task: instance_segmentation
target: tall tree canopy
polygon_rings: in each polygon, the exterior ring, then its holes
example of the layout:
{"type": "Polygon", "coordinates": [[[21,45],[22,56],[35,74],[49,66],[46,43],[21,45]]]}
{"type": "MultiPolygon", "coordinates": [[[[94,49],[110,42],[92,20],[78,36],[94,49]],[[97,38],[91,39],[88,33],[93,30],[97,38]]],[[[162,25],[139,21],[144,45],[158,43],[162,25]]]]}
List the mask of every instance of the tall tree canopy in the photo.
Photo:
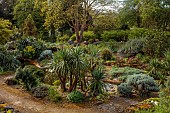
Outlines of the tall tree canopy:
{"type": "Polygon", "coordinates": [[[12,28],[12,24],[9,20],[5,20],[1,18],[0,19],[0,44],[5,44],[9,39],[12,35],[12,30],[13,32],[12,28]]]}
{"type": "Polygon", "coordinates": [[[26,19],[25,19],[22,30],[23,30],[23,35],[26,36],[35,36],[37,33],[37,29],[35,25],[35,23],[33,19],[31,14],[30,13],[26,19]]]}
{"type": "Polygon", "coordinates": [[[45,23],[46,28],[50,30],[52,35],[54,32],[55,34],[55,29],[56,29],[60,28],[63,23],[67,22],[74,30],[76,34],[76,38],[77,42],[81,42],[84,30],[87,26],[87,23],[93,18],[94,18],[100,13],[104,11],[106,5],[110,4],[112,0],[74,0],[50,0],[46,1],[46,7],[44,7],[43,11],[46,12],[46,16],[45,23]]]}

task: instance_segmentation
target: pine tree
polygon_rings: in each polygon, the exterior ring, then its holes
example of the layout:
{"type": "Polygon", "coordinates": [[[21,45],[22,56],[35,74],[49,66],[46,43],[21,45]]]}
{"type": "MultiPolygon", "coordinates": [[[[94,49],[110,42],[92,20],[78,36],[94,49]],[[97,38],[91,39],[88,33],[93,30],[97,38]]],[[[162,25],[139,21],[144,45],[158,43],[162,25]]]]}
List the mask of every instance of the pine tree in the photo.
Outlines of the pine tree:
{"type": "Polygon", "coordinates": [[[35,23],[33,19],[31,14],[29,14],[27,18],[24,20],[23,29],[22,29],[24,37],[25,36],[35,36],[37,33],[37,29],[35,25],[35,23]]]}

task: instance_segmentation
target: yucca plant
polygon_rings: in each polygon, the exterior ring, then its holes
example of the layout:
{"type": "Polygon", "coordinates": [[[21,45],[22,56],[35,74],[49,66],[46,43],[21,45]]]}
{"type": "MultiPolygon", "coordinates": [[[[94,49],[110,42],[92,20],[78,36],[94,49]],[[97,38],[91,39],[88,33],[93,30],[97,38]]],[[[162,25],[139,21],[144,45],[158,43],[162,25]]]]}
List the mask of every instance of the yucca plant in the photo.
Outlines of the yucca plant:
{"type": "Polygon", "coordinates": [[[70,84],[69,87],[69,92],[76,89],[77,85],[77,83],[81,81],[81,72],[85,70],[87,66],[87,64],[85,60],[83,58],[83,52],[81,48],[79,47],[76,47],[72,48],[64,48],[59,51],[58,52],[54,54],[53,59],[52,68],[54,69],[54,73],[59,77],[61,85],[61,88],[65,91],[66,91],[66,87],[67,77],[70,84]]]}
{"type": "Polygon", "coordinates": [[[99,67],[95,69],[92,71],[92,79],[91,83],[89,87],[90,87],[90,91],[91,90],[93,95],[97,95],[101,94],[105,92],[105,85],[103,81],[101,80],[104,78],[104,74],[102,68],[99,67]]]}
{"type": "MultiPolygon", "coordinates": [[[[85,71],[83,70],[86,70],[88,66],[87,64],[88,64],[84,58],[83,55],[84,57],[84,52],[83,52],[81,47],[74,47],[76,48],[72,48],[70,51],[72,58],[69,62],[71,70],[70,71],[70,76],[69,78],[70,82],[69,80],[70,84],[69,91],[71,92],[72,90],[76,90],[77,84],[79,82],[81,82],[81,86],[82,84],[83,85],[82,83],[82,79],[84,83],[85,81],[85,76],[80,76],[84,74],[81,73],[85,71]],[[74,82],[73,80],[74,77],[74,82]]],[[[82,91],[83,90],[83,86],[82,87],[82,91]]],[[[85,85],[86,83],[83,84],[85,85]]]]}
{"type": "Polygon", "coordinates": [[[62,49],[53,55],[52,67],[54,71],[55,74],[59,77],[61,85],[61,89],[63,89],[63,91],[66,91],[66,83],[67,75],[69,75],[70,70],[70,66],[69,62],[71,59],[72,58],[68,50],[63,48],[64,49],[62,49]]]}

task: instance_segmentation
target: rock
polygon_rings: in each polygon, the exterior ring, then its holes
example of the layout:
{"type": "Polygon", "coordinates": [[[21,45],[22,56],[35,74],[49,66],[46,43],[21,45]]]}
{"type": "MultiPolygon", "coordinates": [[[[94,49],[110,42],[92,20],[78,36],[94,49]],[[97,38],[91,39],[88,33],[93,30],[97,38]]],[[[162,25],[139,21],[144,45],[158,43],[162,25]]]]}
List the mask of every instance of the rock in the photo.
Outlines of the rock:
{"type": "Polygon", "coordinates": [[[44,98],[44,97],[48,96],[48,92],[49,88],[46,86],[40,86],[36,87],[31,89],[33,90],[31,90],[34,97],[40,98],[44,98]]]}
{"type": "Polygon", "coordinates": [[[7,78],[5,82],[7,85],[16,85],[17,84],[17,80],[14,78],[7,78]]]}

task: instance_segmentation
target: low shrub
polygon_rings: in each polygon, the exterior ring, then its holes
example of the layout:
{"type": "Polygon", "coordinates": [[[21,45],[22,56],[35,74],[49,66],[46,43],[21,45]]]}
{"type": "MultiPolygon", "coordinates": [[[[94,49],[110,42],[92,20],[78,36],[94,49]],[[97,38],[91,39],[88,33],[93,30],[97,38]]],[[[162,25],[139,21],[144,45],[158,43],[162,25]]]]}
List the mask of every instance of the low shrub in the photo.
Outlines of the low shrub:
{"type": "Polygon", "coordinates": [[[125,45],[122,46],[118,51],[119,55],[125,57],[135,56],[135,55],[139,53],[143,53],[143,50],[145,38],[142,38],[138,39],[133,39],[126,42],[125,45]]]}
{"type": "Polygon", "coordinates": [[[58,102],[63,98],[61,96],[55,88],[56,87],[50,87],[48,91],[49,97],[50,100],[56,103],[58,102]]]}
{"type": "Polygon", "coordinates": [[[118,93],[122,95],[123,96],[128,96],[128,97],[132,95],[132,92],[133,88],[126,83],[121,83],[117,88],[118,93]]]}
{"type": "Polygon", "coordinates": [[[15,51],[10,51],[6,50],[6,48],[4,46],[0,45],[0,72],[9,71],[15,71],[17,67],[21,66],[20,65],[20,62],[16,59],[15,55],[15,51]]]}
{"type": "Polygon", "coordinates": [[[40,61],[46,58],[51,59],[53,54],[52,55],[52,50],[46,50],[42,51],[43,52],[39,55],[38,60],[40,61]]]}
{"type": "Polygon", "coordinates": [[[38,40],[33,37],[25,37],[21,38],[21,39],[17,41],[17,49],[19,52],[19,56],[24,59],[24,58],[27,59],[35,59],[39,57],[39,56],[42,52],[42,51],[46,49],[44,42],[42,40],[38,40]]]}
{"type": "Polygon", "coordinates": [[[84,98],[82,93],[78,91],[75,90],[73,91],[72,92],[68,94],[67,98],[70,102],[77,103],[82,102],[84,98]]]}
{"type": "Polygon", "coordinates": [[[112,31],[104,31],[103,34],[101,34],[102,39],[107,42],[112,39],[113,40],[118,42],[122,41],[126,41],[128,39],[128,35],[127,31],[119,30],[114,30],[112,31]]]}
{"type": "Polygon", "coordinates": [[[135,75],[128,76],[127,81],[127,83],[128,85],[133,87],[137,92],[140,96],[148,96],[151,92],[155,92],[159,91],[159,87],[158,86],[155,82],[153,78],[145,74],[133,74],[135,75]]]}
{"type": "Polygon", "coordinates": [[[106,61],[107,60],[111,60],[112,58],[112,51],[106,48],[102,50],[101,53],[101,58],[106,61]]]}
{"type": "Polygon", "coordinates": [[[68,41],[70,37],[66,34],[60,37],[58,37],[59,42],[60,41],[64,41],[62,42],[67,41],[68,41]]]}
{"type": "Polygon", "coordinates": [[[22,70],[22,68],[18,68],[15,74],[16,76],[15,78],[19,81],[21,81],[24,85],[27,90],[30,90],[34,87],[38,86],[39,82],[43,79],[44,75],[44,72],[43,71],[39,69],[34,66],[30,65],[25,66],[22,70]]]}
{"type": "Polygon", "coordinates": [[[125,76],[136,74],[144,73],[144,71],[136,68],[126,67],[119,67],[121,68],[117,67],[112,67],[112,68],[109,72],[110,75],[114,77],[125,76]]]}
{"type": "Polygon", "coordinates": [[[128,35],[128,39],[134,39],[147,36],[147,35],[151,33],[153,31],[143,28],[134,28],[130,30],[128,35]]]}
{"type": "MultiPolygon", "coordinates": [[[[85,31],[84,33],[83,31],[83,36],[82,41],[87,41],[91,39],[95,39],[97,37],[94,33],[93,31],[85,31]]],[[[73,41],[77,40],[76,39],[76,34],[74,34],[69,38],[73,41]]]]}

